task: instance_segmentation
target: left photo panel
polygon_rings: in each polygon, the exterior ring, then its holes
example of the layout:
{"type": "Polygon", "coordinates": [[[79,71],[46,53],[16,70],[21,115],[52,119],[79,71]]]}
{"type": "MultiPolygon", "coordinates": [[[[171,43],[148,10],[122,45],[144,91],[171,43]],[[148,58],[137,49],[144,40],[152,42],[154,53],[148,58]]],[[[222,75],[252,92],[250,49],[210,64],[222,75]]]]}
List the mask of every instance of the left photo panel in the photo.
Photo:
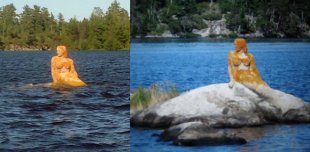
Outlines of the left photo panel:
{"type": "Polygon", "coordinates": [[[11,0],[0,0],[0,151],[114,151],[130,151],[129,138],[130,131],[129,116],[129,98],[130,70],[129,66],[130,54],[130,0],[95,0],[91,1],[59,0],[31,0],[27,1],[11,0]]]}

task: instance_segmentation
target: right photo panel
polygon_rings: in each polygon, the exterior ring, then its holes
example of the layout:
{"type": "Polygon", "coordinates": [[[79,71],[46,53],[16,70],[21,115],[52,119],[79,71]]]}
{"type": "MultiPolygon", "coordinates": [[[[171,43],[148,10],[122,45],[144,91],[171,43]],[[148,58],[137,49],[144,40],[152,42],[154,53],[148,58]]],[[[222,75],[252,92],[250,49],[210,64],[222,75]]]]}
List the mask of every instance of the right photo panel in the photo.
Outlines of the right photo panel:
{"type": "Polygon", "coordinates": [[[213,152],[232,151],[310,151],[310,6],[310,1],[276,0],[255,0],[251,1],[243,0],[131,0],[131,8],[130,13],[131,21],[130,82],[130,144],[132,152],[176,152],[209,151],[213,152]]]}

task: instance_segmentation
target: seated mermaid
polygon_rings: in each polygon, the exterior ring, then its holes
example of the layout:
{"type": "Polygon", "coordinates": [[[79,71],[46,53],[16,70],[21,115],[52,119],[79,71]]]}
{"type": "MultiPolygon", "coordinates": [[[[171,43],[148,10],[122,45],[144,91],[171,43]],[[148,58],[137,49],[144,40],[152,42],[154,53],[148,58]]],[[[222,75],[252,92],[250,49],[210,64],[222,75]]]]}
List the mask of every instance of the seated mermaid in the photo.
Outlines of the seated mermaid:
{"type": "Polygon", "coordinates": [[[237,38],[234,42],[236,50],[229,53],[228,60],[228,68],[229,72],[230,80],[229,86],[232,87],[233,86],[235,82],[237,82],[248,85],[252,85],[256,87],[261,85],[264,86],[268,86],[260,77],[259,73],[256,66],[254,56],[251,54],[247,52],[246,40],[242,38],[237,38]]]}
{"type": "Polygon", "coordinates": [[[228,69],[230,78],[229,87],[231,88],[236,84],[234,83],[239,83],[245,86],[268,100],[273,104],[278,107],[280,107],[283,113],[287,112],[289,109],[293,108],[297,109],[304,106],[304,104],[301,99],[288,94],[285,94],[277,90],[275,90],[269,87],[266,82],[263,81],[260,76],[256,66],[254,56],[248,52],[247,46],[246,44],[246,40],[242,38],[238,38],[234,40],[235,47],[235,51],[231,51],[228,56],[228,69]]]}
{"type": "Polygon", "coordinates": [[[66,88],[79,87],[86,86],[86,85],[83,81],[79,79],[78,75],[75,69],[73,60],[68,57],[68,52],[65,46],[61,45],[59,46],[57,46],[57,56],[53,56],[51,60],[51,73],[53,80],[52,87],[55,88],[66,88]]]}

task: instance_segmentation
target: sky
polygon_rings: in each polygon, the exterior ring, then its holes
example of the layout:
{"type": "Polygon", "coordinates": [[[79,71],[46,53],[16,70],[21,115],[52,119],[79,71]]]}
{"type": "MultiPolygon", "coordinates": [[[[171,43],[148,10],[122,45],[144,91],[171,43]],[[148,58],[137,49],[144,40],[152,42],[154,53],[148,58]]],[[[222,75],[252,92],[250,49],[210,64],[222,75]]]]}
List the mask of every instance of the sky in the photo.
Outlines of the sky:
{"type": "MultiPolygon", "coordinates": [[[[46,7],[56,18],[59,13],[62,13],[67,21],[71,18],[75,17],[79,20],[81,20],[84,18],[89,18],[92,12],[94,7],[100,7],[105,13],[110,5],[114,0],[0,0],[0,7],[13,3],[16,9],[16,13],[19,14],[23,11],[23,6],[27,5],[33,8],[33,5],[37,5],[41,7],[46,7]]],[[[130,0],[117,0],[122,8],[126,9],[129,14],[130,8],[130,0]]]]}

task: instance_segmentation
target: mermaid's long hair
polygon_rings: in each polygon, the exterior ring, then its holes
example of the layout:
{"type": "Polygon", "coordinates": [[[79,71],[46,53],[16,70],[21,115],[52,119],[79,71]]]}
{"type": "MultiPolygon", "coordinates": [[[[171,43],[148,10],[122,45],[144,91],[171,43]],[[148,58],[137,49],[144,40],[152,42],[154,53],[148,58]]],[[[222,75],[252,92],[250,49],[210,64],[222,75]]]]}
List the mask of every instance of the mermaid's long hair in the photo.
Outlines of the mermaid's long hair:
{"type": "Polygon", "coordinates": [[[246,40],[243,38],[236,38],[234,42],[235,42],[236,46],[236,52],[239,52],[240,50],[244,50],[245,54],[246,53],[248,52],[246,40]]]}

